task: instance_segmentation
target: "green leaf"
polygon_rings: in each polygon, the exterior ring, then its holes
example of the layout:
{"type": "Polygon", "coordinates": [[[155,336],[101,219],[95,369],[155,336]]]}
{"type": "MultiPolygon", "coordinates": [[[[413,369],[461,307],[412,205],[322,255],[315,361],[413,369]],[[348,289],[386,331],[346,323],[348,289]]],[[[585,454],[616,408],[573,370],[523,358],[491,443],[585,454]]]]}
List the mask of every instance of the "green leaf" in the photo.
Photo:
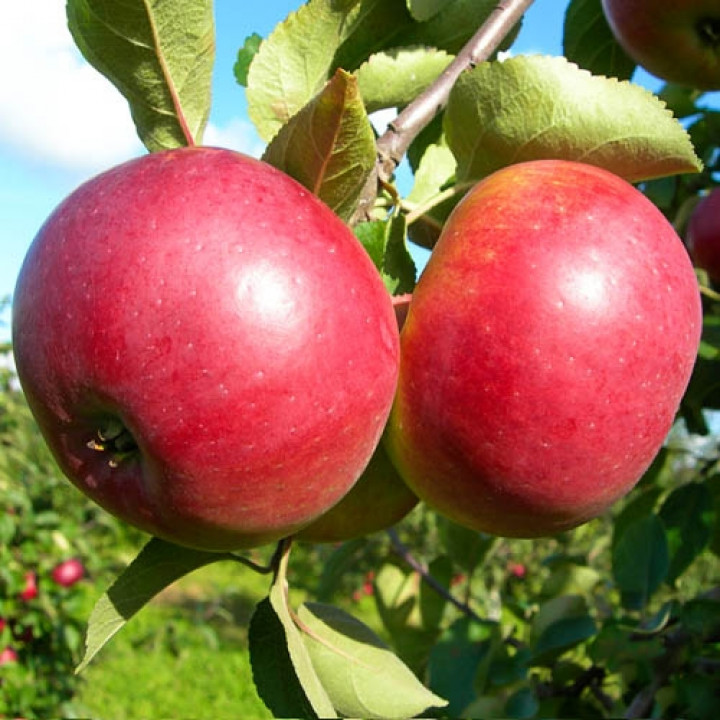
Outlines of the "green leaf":
{"type": "Polygon", "coordinates": [[[448,703],[424,687],[415,676],[367,626],[338,608],[317,603],[309,603],[299,607],[298,616],[303,628],[303,638],[317,673],[338,713],[345,717],[380,718],[403,718],[412,717],[432,707],[443,707],[448,703]]]}
{"type": "Polygon", "coordinates": [[[432,647],[437,637],[437,630],[426,628],[423,624],[419,604],[419,585],[421,581],[419,574],[393,561],[388,561],[380,567],[376,574],[374,598],[379,615],[384,627],[391,639],[393,646],[404,661],[418,674],[425,668],[432,647]]]}
{"type": "MultiPolygon", "coordinates": [[[[396,45],[410,46],[415,45],[433,47],[456,55],[480,27],[497,8],[497,0],[445,0],[442,9],[425,22],[412,24],[398,34],[396,45]]],[[[520,23],[508,33],[498,50],[508,49],[517,35],[520,23]]]]}
{"type": "Polygon", "coordinates": [[[567,59],[594,74],[623,79],[630,79],[636,67],[635,61],[630,58],[616,40],[603,12],[601,0],[571,0],[565,15],[563,38],[563,53],[567,59]]]}
{"type": "Polygon", "coordinates": [[[474,531],[459,525],[443,517],[438,517],[438,529],[440,540],[444,549],[448,554],[464,571],[471,573],[485,558],[492,549],[499,542],[497,537],[474,531]]]}
{"type": "Polygon", "coordinates": [[[615,581],[621,591],[623,604],[627,608],[637,610],[642,609],[667,576],[669,569],[669,550],[664,525],[658,516],[652,514],[641,518],[626,527],[614,545],[612,555],[612,570],[615,581]]]}
{"type": "Polygon", "coordinates": [[[404,216],[396,216],[387,221],[371,221],[358,224],[354,229],[355,234],[365,248],[382,277],[388,292],[395,295],[410,293],[414,289],[416,277],[416,266],[407,246],[406,237],[406,225],[404,216]]]}
{"type": "Polygon", "coordinates": [[[501,62],[484,63],[461,76],[451,92],[445,115],[445,130],[449,145],[458,160],[458,180],[479,179],[502,167],[518,162],[544,158],[556,158],[579,161],[603,167],[633,182],[666,175],[699,171],[702,167],[687,133],[656,96],[636,85],[593,75],[560,57],[537,56],[529,57],[520,56],[501,62]]]}
{"type": "Polygon", "coordinates": [[[596,632],[595,622],[588,614],[579,616],[561,618],[545,628],[535,644],[533,649],[532,664],[537,665],[552,665],[559,656],[570,649],[594,636],[596,632]]]}
{"type": "MultiPolygon", "coordinates": [[[[337,712],[313,666],[301,633],[292,617],[288,603],[287,592],[284,579],[280,575],[278,580],[274,583],[269,595],[269,603],[283,627],[285,636],[285,642],[294,672],[314,713],[321,718],[337,716],[337,712]]],[[[274,682],[280,682],[285,678],[276,678],[274,682]]]]}
{"type": "Polygon", "coordinates": [[[381,109],[405,106],[427,88],[445,69],[452,60],[454,56],[431,48],[400,48],[372,55],[355,73],[358,79],[360,91],[369,113],[381,109]]]}
{"type": "Polygon", "coordinates": [[[262,43],[249,68],[247,80],[248,112],[261,137],[269,141],[286,122],[316,95],[336,69],[353,70],[373,52],[383,46],[380,32],[396,33],[394,13],[400,12],[400,24],[412,22],[403,0],[360,0],[354,3],[340,3],[335,0],[311,0],[281,22],[262,43]],[[342,52],[356,54],[357,60],[339,57],[342,52]]]}
{"type": "MultiPolygon", "coordinates": [[[[429,630],[439,630],[448,604],[448,598],[440,593],[426,582],[420,584],[419,605],[422,625],[429,630]]],[[[449,591],[453,575],[453,560],[445,554],[433,559],[428,566],[428,572],[442,587],[449,591]]]]}
{"type": "Polygon", "coordinates": [[[244,45],[239,49],[233,71],[238,84],[244,87],[247,86],[249,68],[252,61],[257,53],[262,42],[262,38],[258,33],[253,33],[245,39],[244,45]]]}
{"type": "Polygon", "coordinates": [[[211,86],[215,45],[212,0],[170,0],[110,2],[103,0],[67,0],[68,25],[76,44],[87,61],[112,82],[129,102],[131,113],[139,135],[148,150],[153,151],[200,143],[210,110],[211,86]]]}
{"type": "Polygon", "coordinates": [[[666,582],[670,584],[674,583],[693,561],[705,548],[710,540],[712,519],[714,515],[710,493],[706,485],[700,482],[692,482],[676,488],[667,498],[660,509],[659,515],[665,526],[670,556],[670,564],[666,582]]]}
{"type": "Polygon", "coordinates": [[[133,616],[157,594],[183,576],[203,566],[223,560],[235,560],[231,553],[206,552],[179,546],[153,537],[96,603],[88,622],[85,654],[76,672],[81,672],[92,660],[99,651],[133,616]]]}
{"type": "Polygon", "coordinates": [[[356,77],[339,70],[321,92],[283,127],[266,149],[262,159],[289,174],[321,199],[343,220],[348,221],[356,209],[364,187],[375,165],[376,154],[374,133],[358,90],[356,77]]]}
{"type": "Polygon", "coordinates": [[[448,0],[406,0],[408,9],[415,20],[422,22],[430,19],[442,10],[448,0]]]}
{"type": "Polygon", "coordinates": [[[504,709],[504,715],[509,718],[515,718],[522,720],[536,717],[539,709],[539,703],[533,691],[530,687],[523,687],[511,694],[506,703],[504,709]]]}
{"type": "Polygon", "coordinates": [[[461,713],[476,697],[476,678],[482,662],[492,654],[494,647],[502,640],[498,625],[474,623],[470,618],[462,617],[454,622],[442,634],[431,650],[428,668],[428,684],[433,691],[449,699],[449,703],[446,712],[447,717],[462,717],[461,713]]]}
{"type": "Polygon", "coordinates": [[[317,717],[301,685],[290,657],[285,628],[268,598],[264,598],[256,607],[249,624],[248,633],[249,651],[254,683],[259,696],[275,717],[300,718],[313,718],[317,717]]]}

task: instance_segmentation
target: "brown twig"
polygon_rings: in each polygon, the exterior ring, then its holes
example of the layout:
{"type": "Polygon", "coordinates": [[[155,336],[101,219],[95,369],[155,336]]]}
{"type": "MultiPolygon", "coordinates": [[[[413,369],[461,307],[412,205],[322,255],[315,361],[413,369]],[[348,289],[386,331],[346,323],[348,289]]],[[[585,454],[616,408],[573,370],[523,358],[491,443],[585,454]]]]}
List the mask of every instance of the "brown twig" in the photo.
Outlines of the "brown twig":
{"type": "Polygon", "coordinates": [[[447,103],[451,89],[462,72],[488,59],[532,4],[534,0],[498,0],[498,4],[487,19],[438,78],[402,110],[377,142],[378,161],[364,188],[359,205],[351,224],[370,218],[370,212],[377,196],[378,184],[387,183],[413,141],[447,103]]]}
{"type": "Polygon", "coordinates": [[[411,143],[446,104],[451,90],[460,75],[466,70],[489,58],[531,5],[534,0],[499,0],[498,4],[487,19],[444,71],[428,88],[404,108],[389,126],[387,131],[378,139],[377,146],[379,157],[379,179],[388,180],[407,151],[411,143]]]}
{"type": "Polygon", "coordinates": [[[459,600],[451,594],[449,590],[433,576],[429,572],[427,568],[415,558],[408,548],[403,544],[395,530],[392,528],[387,530],[387,534],[391,542],[394,552],[412,569],[419,574],[423,581],[443,598],[449,602],[471,619],[480,623],[488,622],[482,618],[468,605],[459,600]]]}

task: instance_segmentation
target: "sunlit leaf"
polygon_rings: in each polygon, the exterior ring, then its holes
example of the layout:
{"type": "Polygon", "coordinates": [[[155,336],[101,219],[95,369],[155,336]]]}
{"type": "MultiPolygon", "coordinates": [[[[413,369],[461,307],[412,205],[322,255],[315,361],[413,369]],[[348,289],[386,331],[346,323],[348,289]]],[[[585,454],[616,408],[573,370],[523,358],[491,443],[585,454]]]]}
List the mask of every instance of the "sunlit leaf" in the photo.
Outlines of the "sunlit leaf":
{"type": "Polygon", "coordinates": [[[631,181],[678,173],[697,172],[701,166],[686,131],[656,97],[648,91],[630,83],[593,75],[560,57],[538,56],[520,56],[501,62],[485,63],[461,76],[451,92],[445,118],[445,129],[449,145],[458,160],[458,180],[478,179],[504,166],[523,161],[547,158],[574,160],[600,166],[631,181]]]}
{"type": "Polygon", "coordinates": [[[442,51],[417,47],[396,49],[372,55],[356,72],[362,96],[369,113],[384,108],[402,107],[406,105],[429,86],[443,71],[454,57],[442,51]]]}
{"type": "Polygon", "coordinates": [[[138,555],[119,576],[108,590],[97,602],[89,618],[86,639],[86,651],[77,671],[82,671],[109,640],[141,609],[157,594],[183,576],[203,566],[223,560],[233,559],[232,554],[201,551],[180,546],[155,538],[148,542],[138,555]]]}
{"type": "Polygon", "coordinates": [[[249,67],[257,53],[262,42],[262,37],[255,32],[245,39],[243,46],[239,49],[233,69],[235,77],[239,85],[247,87],[249,67]]]}
{"type": "Polygon", "coordinates": [[[358,224],[354,229],[356,235],[367,251],[381,275],[387,289],[389,293],[396,295],[413,292],[417,272],[414,261],[409,251],[406,240],[406,225],[404,216],[396,216],[387,221],[370,221],[358,224]]]}
{"type": "Polygon", "coordinates": [[[418,21],[425,21],[430,19],[444,8],[443,7],[447,2],[447,0],[406,0],[408,8],[412,16],[418,21]]]}
{"type": "Polygon", "coordinates": [[[358,90],[356,77],[339,70],[320,93],[282,128],[266,149],[262,159],[293,177],[321,199],[338,215],[346,221],[353,215],[366,182],[375,164],[376,154],[373,130],[358,90]]]}
{"type": "Polygon", "coordinates": [[[416,716],[431,707],[446,706],[446,701],[429,691],[381,640],[365,624],[338,608],[309,602],[298,609],[298,616],[303,628],[303,638],[310,654],[314,667],[338,713],[345,717],[380,718],[406,718],[416,716]]]}
{"type": "Polygon", "coordinates": [[[67,0],[68,24],[76,44],[88,62],[111,81],[128,101],[139,136],[147,148],[152,151],[200,143],[210,110],[211,86],[215,44],[212,0],[127,0],[123,2],[107,2],[103,0],[67,0]]]}

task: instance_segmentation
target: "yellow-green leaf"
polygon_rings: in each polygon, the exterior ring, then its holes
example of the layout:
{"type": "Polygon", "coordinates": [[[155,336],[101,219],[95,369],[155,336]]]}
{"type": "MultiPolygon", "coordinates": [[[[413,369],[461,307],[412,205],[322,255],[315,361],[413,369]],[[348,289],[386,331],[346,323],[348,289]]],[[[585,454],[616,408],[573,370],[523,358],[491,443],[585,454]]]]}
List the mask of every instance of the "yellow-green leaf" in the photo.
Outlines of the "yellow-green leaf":
{"type": "Polygon", "coordinates": [[[210,110],[211,84],[214,59],[214,25],[212,0],[125,0],[121,2],[108,2],[104,0],[67,0],[68,24],[76,44],[88,62],[109,79],[127,99],[139,136],[147,148],[152,151],[200,143],[210,110]]]}
{"type": "Polygon", "coordinates": [[[381,718],[391,719],[413,717],[432,707],[445,707],[447,702],[427,689],[399,659],[366,625],[340,609],[316,603],[310,603],[299,607],[298,616],[303,629],[303,639],[310,655],[314,668],[338,713],[344,717],[381,718]]]}
{"type": "Polygon", "coordinates": [[[263,159],[293,177],[321,199],[344,220],[349,220],[356,208],[364,186],[375,164],[376,154],[373,130],[358,90],[356,77],[340,70],[317,96],[286,124],[267,147],[263,159]]]}
{"type": "Polygon", "coordinates": [[[654,94],[630,82],[592,75],[561,57],[539,56],[520,56],[501,62],[484,63],[461,77],[451,92],[445,118],[445,129],[449,146],[458,159],[458,180],[479,179],[504,166],[522,161],[545,158],[557,158],[579,161],[603,167],[632,182],[680,173],[697,172],[702,167],[686,131],[654,94]]]}
{"type": "Polygon", "coordinates": [[[382,108],[401,107],[407,104],[428,87],[445,69],[452,60],[454,56],[442,51],[418,47],[397,49],[372,55],[356,72],[361,93],[368,111],[373,112],[382,108]]]}

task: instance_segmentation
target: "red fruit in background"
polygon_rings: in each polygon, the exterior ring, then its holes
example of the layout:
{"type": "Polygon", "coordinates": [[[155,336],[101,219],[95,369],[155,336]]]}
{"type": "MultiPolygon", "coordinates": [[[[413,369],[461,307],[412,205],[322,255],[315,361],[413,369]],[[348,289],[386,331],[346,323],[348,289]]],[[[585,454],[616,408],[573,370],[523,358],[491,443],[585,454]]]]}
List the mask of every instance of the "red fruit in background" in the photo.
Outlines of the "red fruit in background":
{"type": "Polygon", "coordinates": [[[257,546],[293,534],[325,512],[349,491],[369,461],[387,419],[397,379],[398,333],[391,301],[369,257],[350,230],[327,207],[289,177],[266,164],[226,149],[190,148],[151,154],[113,169],[84,184],[59,206],[36,236],[20,273],[13,302],[13,346],[19,378],[40,428],[65,474],[85,493],[110,512],[147,531],[171,541],[203,549],[220,550],[257,546]]]}
{"type": "Polygon", "coordinates": [[[25,573],[24,579],[25,583],[23,589],[19,594],[20,599],[24,601],[29,601],[36,598],[38,596],[37,577],[35,572],[31,571],[25,573]]]}
{"type": "Polygon", "coordinates": [[[527,570],[525,565],[520,563],[514,563],[509,566],[509,570],[510,574],[519,579],[521,579],[525,577],[527,570]]]}
{"type": "Polygon", "coordinates": [[[51,572],[51,578],[57,584],[64,587],[69,587],[75,584],[82,579],[85,573],[85,569],[83,563],[79,560],[75,558],[71,558],[56,565],[51,572]]]}
{"type": "Polygon", "coordinates": [[[18,661],[18,657],[17,653],[12,647],[7,647],[0,651],[0,666],[5,664],[14,663],[18,661]]]}
{"type": "Polygon", "coordinates": [[[720,4],[714,0],[602,0],[603,10],[617,40],[633,59],[651,73],[663,79],[676,83],[705,90],[720,89],[720,4]]]}
{"type": "Polygon", "coordinates": [[[695,264],[706,271],[710,279],[720,283],[720,188],[715,188],[698,202],[689,218],[686,234],[686,243],[690,254],[695,264]]]}
{"type": "Polygon", "coordinates": [[[625,181],[597,167],[551,159],[509,166],[480,182],[454,210],[417,285],[401,337],[401,367],[398,391],[386,434],[388,450],[398,470],[419,498],[460,525],[498,535],[528,537],[556,534],[599,515],[638,481],[660,448],[672,423],[695,361],[702,323],[698,286],[688,254],[671,225],[647,198],[625,181]]]}

